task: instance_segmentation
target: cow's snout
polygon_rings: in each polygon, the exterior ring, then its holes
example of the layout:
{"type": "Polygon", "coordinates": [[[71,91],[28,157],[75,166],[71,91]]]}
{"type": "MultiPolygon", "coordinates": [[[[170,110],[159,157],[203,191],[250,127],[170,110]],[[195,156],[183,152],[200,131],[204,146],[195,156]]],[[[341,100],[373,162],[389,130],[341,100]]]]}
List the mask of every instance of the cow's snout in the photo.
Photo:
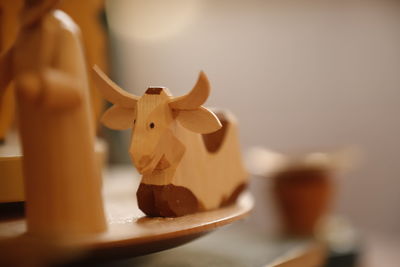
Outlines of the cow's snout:
{"type": "Polygon", "coordinates": [[[142,156],[137,163],[137,166],[136,166],[139,171],[140,172],[148,166],[151,162],[151,157],[146,155],[147,156],[142,156]]]}

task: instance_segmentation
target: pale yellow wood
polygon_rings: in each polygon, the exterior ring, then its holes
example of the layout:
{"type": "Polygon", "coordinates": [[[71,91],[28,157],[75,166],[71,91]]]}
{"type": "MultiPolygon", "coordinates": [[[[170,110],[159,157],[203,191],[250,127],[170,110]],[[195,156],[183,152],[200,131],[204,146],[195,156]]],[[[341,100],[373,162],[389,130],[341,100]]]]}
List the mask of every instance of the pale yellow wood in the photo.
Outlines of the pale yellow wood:
{"type": "MultiPolygon", "coordinates": [[[[218,130],[221,124],[215,115],[210,111],[200,106],[205,100],[209,93],[209,84],[205,74],[201,73],[198,82],[192,91],[185,96],[173,99],[165,88],[149,88],[142,97],[130,96],[137,100],[135,117],[123,116],[116,114],[115,120],[125,119],[128,123],[135,120],[131,142],[129,151],[134,164],[140,173],[143,174],[142,183],[148,185],[156,185],[160,186],[169,185],[185,188],[192,192],[202,207],[207,210],[218,208],[224,201],[230,198],[234,191],[247,183],[247,174],[243,166],[238,141],[238,135],[235,119],[228,113],[221,113],[227,119],[222,140],[209,140],[209,142],[221,142],[217,151],[209,151],[201,134],[218,130]],[[183,111],[177,107],[184,107],[183,111]]],[[[116,95],[120,89],[116,90],[114,86],[104,86],[100,86],[106,98],[118,107],[119,99],[116,95]]],[[[108,121],[114,120],[110,114],[106,114],[108,121]]],[[[126,98],[126,91],[120,97],[126,98]]],[[[182,207],[185,203],[179,203],[182,207]]],[[[111,84],[106,79],[107,84],[111,84]]]]}
{"type": "MultiPolygon", "coordinates": [[[[58,247],[66,252],[70,249],[80,253],[70,256],[86,256],[103,259],[107,257],[115,257],[119,255],[132,257],[173,247],[185,243],[220,227],[243,218],[248,215],[253,206],[253,199],[248,192],[244,193],[233,205],[216,210],[175,218],[147,218],[137,207],[135,193],[140,179],[133,168],[123,168],[108,170],[104,183],[105,187],[105,205],[107,213],[107,231],[99,234],[75,239],[70,241],[69,247],[58,247]]],[[[31,251],[18,246],[10,247],[8,240],[20,237],[26,230],[26,222],[23,218],[0,220],[0,248],[6,249],[15,257],[14,261],[26,261],[26,256],[31,251]]],[[[14,241],[23,244],[31,240],[35,246],[46,246],[42,239],[32,240],[29,235],[22,235],[22,239],[14,241]]],[[[54,250],[32,249],[34,253],[41,253],[41,255],[31,255],[38,257],[42,256],[42,260],[53,256],[54,250]]],[[[2,259],[10,255],[0,253],[0,264],[2,259]]],[[[57,243],[50,246],[54,249],[64,243],[57,243]]]]}
{"type": "Polygon", "coordinates": [[[194,110],[187,110],[179,111],[176,119],[183,126],[188,129],[194,132],[199,133],[211,133],[219,130],[222,126],[220,122],[214,113],[203,107],[201,107],[194,110]]]}
{"type": "Polygon", "coordinates": [[[199,75],[198,80],[193,89],[186,95],[176,98],[169,104],[172,109],[181,110],[192,110],[197,108],[201,106],[208,99],[210,92],[210,85],[206,75],[202,70],[199,75]]]}
{"type": "Polygon", "coordinates": [[[93,68],[94,72],[94,82],[96,87],[102,94],[105,99],[119,106],[127,108],[134,108],[138,97],[135,96],[128,93],[122,89],[110,79],[101,71],[99,67],[95,65],[93,68]]]}
{"type": "Polygon", "coordinates": [[[48,0],[26,5],[19,13],[14,15],[22,18],[17,40],[13,46],[11,56],[12,76],[16,85],[15,91],[18,108],[18,120],[23,156],[23,170],[26,202],[27,230],[31,235],[71,238],[75,236],[97,233],[105,230],[106,226],[101,193],[101,176],[95,156],[94,147],[95,128],[91,115],[89,92],[85,61],[78,27],[63,11],[53,10],[58,1],[48,0]]]}
{"type": "Polygon", "coordinates": [[[117,106],[113,106],[105,112],[101,119],[102,123],[109,128],[117,130],[124,130],[133,127],[134,121],[135,119],[136,109],[125,108],[117,106]]]}

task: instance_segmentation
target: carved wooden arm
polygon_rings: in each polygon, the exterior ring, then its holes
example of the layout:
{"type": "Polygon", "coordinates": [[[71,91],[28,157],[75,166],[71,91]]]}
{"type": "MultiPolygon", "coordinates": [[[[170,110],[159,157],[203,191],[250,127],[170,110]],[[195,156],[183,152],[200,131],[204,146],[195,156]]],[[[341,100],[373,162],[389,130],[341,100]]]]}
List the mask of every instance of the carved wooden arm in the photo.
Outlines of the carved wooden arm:
{"type": "Polygon", "coordinates": [[[46,108],[55,109],[66,109],[74,107],[80,104],[82,100],[82,97],[80,89],[81,85],[79,85],[73,77],[61,71],[55,69],[47,68],[39,72],[27,72],[19,75],[16,79],[16,83],[18,90],[23,96],[32,101],[36,102],[46,108]]]}

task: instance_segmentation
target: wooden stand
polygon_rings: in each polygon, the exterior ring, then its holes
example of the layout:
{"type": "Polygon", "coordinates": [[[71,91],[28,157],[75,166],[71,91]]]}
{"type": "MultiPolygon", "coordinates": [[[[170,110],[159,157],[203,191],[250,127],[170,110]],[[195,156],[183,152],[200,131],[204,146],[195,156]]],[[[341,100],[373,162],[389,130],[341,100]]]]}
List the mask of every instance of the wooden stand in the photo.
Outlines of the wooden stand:
{"type": "Polygon", "coordinates": [[[130,168],[117,168],[106,171],[104,183],[105,193],[104,191],[105,206],[107,213],[107,231],[89,236],[82,236],[76,237],[68,243],[57,243],[48,248],[48,243],[42,239],[31,240],[30,235],[24,235],[26,228],[26,222],[25,218],[0,219],[0,266],[8,256],[13,263],[27,261],[28,254],[41,253],[33,255],[42,263],[47,260],[63,261],[83,258],[100,260],[124,257],[132,257],[163,250],[181,245],[210,232],[220,227],[243,218],[248,215],[253,206],[253,199],[248,192],[243,193],[236,202],[229,206],[216,210],[175,218],[148,218],[138,209],[135,191],[139,185],[139,176],[132,167],[130,168]],[[29,247],[20,247],[24,243],[29,247]],[[60,258],[54,258],[55,254],[60,258]]]}

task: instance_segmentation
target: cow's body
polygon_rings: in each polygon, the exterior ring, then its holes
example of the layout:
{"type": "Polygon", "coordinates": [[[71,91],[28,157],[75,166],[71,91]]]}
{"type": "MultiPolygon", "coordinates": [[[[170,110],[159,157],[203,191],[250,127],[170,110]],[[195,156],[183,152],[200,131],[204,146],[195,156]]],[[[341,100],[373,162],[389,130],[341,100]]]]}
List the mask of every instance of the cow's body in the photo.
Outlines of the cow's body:
{"type": "Polygon", "coordinates": [[[235,200],[247,182],[247,175],[242,164],[235,121],[232,115],[225,112],[219,113],[219,119],[215,114],[200,105],[208,98],[209,85],[204,74],[201,74],[198,82],[195,87],[188,95],[173,99],[166,88],[149,88],[141,98],[127,94],[100,73],[98,81],[98,86],[108,100],[116,104],[103,117],[103,122],[111,128],[118,129],[133,127],[133,132],[130,150],[132,160],[139,172],[143,174],[141,183],[137,193],[138,205],[143,212],[150,216],[161,216],[165,217],[180,216],[199,211],[215,209],[235,200]]]}
{"type": "Polygon", "coordinates": [[[186,129],[176,121],[171,127],[171,131],[177,139],[181,142],[185,149],[184,154],[176,169],[169,168],[160,171],[156,171],[149,175],[143,175],[140,188],[137,194],[139,204],[142,210],[147,214],[162,216],[177,216],[198,211],[214,209],[229,203],[235,200],[241,190],[244,189],[247,182],[247,175],[243,167],[239,151],[238,136],[235,121],[231,115],[224,113],[223,127],[215,133],[206,135],[209,139],[203,138],[202,134],[194,133],[186,129]],[[212,149],[216,146],[219,146],[218,150],[211,153],[208,149],[205,142],[208,142],[208,146],[212,149]],[[221,140],[216,140],[220,135],[223,135],[221,140]],[[154,194],[150,197],[149,198],[149,194],[154,194]]]}

